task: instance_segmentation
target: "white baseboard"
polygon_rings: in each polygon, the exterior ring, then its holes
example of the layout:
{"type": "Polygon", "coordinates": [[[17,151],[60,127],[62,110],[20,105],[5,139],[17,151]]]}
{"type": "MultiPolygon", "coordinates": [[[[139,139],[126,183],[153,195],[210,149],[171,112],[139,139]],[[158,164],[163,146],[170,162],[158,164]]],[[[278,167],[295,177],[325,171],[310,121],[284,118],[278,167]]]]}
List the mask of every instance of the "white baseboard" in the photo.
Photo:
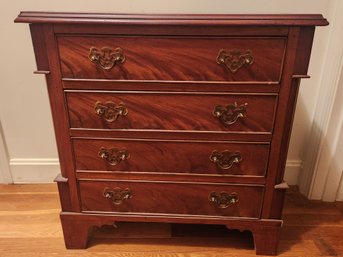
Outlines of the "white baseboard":
{"type": "Polygon", "coordinates": [[[287,160],[286,165],[284,180],[290,185],[298,185],[298,179],[299,175],[302,170],[303,166],[303,164],[302,160],[287,160]]]}
{"type": "Polygon", "coordinates": [[[10,167],[13,179],[13,183],[43,183],[52,182],[55,178],[60,172],[59,162],[58,159],[52,158],[41,158],[37,159],[31,158],[26,158],[22,159],[16,158],[14,159],[10,159],[10,167]]]}
{"type": "MultiPolygon", "coordinates": [[[[52,182],[56,176],[60,173],[59,163],[58,159],[48,158],[32,159],[28,158],[22,159],[16,159],[10,159],[10,165],[14,184],[15,183],[41,183],[52,182]]],[[[288,160],[286,166],[285,177],[285,181],[290,185],[297,185],[298,180],[298,176],[302,168],[302,160],[288,160]]]]}

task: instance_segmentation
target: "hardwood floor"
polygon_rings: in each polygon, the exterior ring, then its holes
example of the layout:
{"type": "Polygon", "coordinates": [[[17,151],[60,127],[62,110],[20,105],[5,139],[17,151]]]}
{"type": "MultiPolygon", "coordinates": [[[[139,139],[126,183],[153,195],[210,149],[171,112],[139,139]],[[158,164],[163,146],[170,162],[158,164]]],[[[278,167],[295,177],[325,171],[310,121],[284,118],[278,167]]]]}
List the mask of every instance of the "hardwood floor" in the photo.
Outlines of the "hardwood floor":
{"type": "MultiPolygon", "coordinates": [[[[56,184],[41,184],[39,185],[0,185],[0,257],[50,257],[54,256],[103,257],[110,256],[133,257],[157,256],[174,257],[198,257],[254,256],[252,235],[248,232],[230,231],[221,226],[138,223],[118,223],[116,228],[107,226],[95,231],[89,243],[89,248],[85,250],[65,250],[58,213],[60,209],[56,184]]],[[[279,246],[279,256],[295,256],[299,257],[318,256],[343,256],[343,203],[325,203],[307,200],[298,193],[295,187],[288,191],[284,212],[284,225],[279,246]]]]}

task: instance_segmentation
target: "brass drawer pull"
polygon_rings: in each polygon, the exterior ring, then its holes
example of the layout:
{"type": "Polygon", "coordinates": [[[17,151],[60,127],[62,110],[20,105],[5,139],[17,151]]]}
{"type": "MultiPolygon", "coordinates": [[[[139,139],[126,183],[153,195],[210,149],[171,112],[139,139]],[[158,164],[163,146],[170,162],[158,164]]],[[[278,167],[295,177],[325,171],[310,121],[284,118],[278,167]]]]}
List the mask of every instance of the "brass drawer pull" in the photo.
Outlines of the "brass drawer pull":
{"type": "Polygon", "coordinates": [[[241,154],[238,152],[234,152],[234,153],[227,150],[223,151],[224,152],[219,152],[215,150],[216,151],[213,151],[210,157],[210,160],[218,166],[219,168],[224,169],[226,170],[231,168],[235,163],[240,163],[242,160],[241,154]]]}
{"type": "Polygon", "coordinates": [[[235,73],[241,68],[245,65],[252,65],[254,61],[254,58],[251,50],[246,50],[243,54],[242,50],[234,49],[228,52],[226,50],[222,49],[221,49],[218,54],[216,61],[218,64],[223,65],[227,68],[233,73],[235,73]]]}
{"type": "Polygon", "coordinates": [[[125,55],[124,57],[123,50],[119,47],[114,49],[109,47],[103,47],[100,49],[95,48],[97,47],[91,47],[90,49],[89,56],[89,60],[99,66],[103,69],[108,71],[109,70],[113,68],[116,64],[120,64],[124,63],[125,59],[125,55]]]}
{"type": "Polygon", "coordinates": [[[241,118],[245,118],[247,114],[247,108],[248,104],[247,103],[241,104],[243,105],[238,106],[236,102],[235,103],[227,105],[228,106],[224,107],[220,105],[215,106],[215,107],[212,114],[219,119],[221,123],[227,126],[231,125],[237,122],[237,120],[241,118]]]}
{"type": "Polygon", "coordinates": [[[130,155],[126,149],[121,149],[121,150],[117,148],[105,149],[107,148],[102,147],[98,153],[99,157],[107,161],[109,164],[114,166],[119,164],[122,161],[127,160],[130,156],[130,155]]]}
{"type": "Polygon", "coordinates": [[[121,117],[127,116],[128,112],[128,110],[125,105],[124,103],[119,103],[117,106],[115,103],[111,102],[104,103],[104,104],[100,102],[96,102],[95,106],[94,108],[97,115],[98,115],[110,123],[116,121],[120,115],[121,117]]]}
{"type": "Polygon", "coordinates": [[[238,194],[234,192],[230,194],[224,191],[218,194],[215,192],[211,192],[208,197],[209,201],[215,204],[216,206],[217,207],[223,209],[227,208],[231,205],[238,203],[239,199],[239,198],[238,194]]]}
{"type": "Polygon", "coordinates": [[[131,190],[128,188],[124,189],[117,187],[112,189],[107,187],[106,187],[103,192],[103,196],[111,201],[113,204],[118,205],[122,204],[124,200],[125,200],[129,199],[133,197],[131,190]]]}

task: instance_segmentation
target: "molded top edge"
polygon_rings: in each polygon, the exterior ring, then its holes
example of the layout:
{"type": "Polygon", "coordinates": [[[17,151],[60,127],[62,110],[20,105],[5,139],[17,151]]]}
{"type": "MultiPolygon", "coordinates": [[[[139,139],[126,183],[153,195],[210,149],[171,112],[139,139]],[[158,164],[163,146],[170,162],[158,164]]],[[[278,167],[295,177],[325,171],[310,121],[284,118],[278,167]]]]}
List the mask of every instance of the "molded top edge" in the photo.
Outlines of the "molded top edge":
{"type": "Polygon", "coordinates": [[[238,14],[229,15],[225,14],[120,14],[98,13],[76,13],[54,12],[20,12],[20,13],[14,22],[31,23],[39,23],[92,24],[112,24],[133,25],[137,24],[174,25],[256,25],[296,26],[324,26],[329,24],[327,20],[320,14],[278,14],[268,15],[256,14],[254,15],[238,14]]]}

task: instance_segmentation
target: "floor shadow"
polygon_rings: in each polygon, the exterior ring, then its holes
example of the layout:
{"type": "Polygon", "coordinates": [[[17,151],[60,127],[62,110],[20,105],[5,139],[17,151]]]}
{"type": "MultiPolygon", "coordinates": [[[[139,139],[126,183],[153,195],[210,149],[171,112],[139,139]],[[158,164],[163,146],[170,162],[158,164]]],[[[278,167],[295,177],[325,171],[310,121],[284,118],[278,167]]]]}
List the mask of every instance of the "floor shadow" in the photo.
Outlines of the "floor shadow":
{"type": "Polygon", "coordinates": [[[237,230],[229,230],[223,225],[186,224],[167,224],[145,223],[132,223],[138,227],[145,227],[150,226],[154,227],[159,226],[163,232],[159,234],[155,232],[147,231],[140,234],[135,233],[132,235],[129,230],[131,225],[125,222],[118,222],[117,227],[123,227],[120,233],[121,235],[113,237],[117,233],[117,228],[109,226],[104,226],[95,231],[89,242],[89,247],[93,247],[99,244],[138,244],[148,246],[153,245],[185,246],[190,247],[240,249],[249,250],[254,251],[254,246],[252,234],[248,231],[241,232],[237,230]],[[169,226],[168,230],[164,229],[165,226],[169,226]]]}

